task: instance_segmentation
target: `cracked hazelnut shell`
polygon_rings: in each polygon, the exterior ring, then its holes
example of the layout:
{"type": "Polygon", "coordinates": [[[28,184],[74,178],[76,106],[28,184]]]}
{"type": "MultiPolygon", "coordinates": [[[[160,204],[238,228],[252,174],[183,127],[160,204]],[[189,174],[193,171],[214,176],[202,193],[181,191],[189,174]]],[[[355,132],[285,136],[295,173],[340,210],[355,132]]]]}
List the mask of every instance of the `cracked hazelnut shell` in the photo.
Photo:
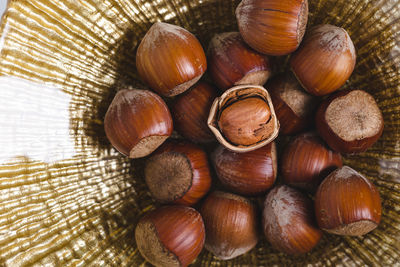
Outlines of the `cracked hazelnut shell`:
{"type": "Polygon", "coordinates": [[[251,151],[266,145],[271,142],[277,137],[279,130],[279,125],[270,96],[266,89],[260,86],[252,85],[244,85],[234,87],[228,90],[220,97],[216,98],[211,108],[208,120],[208,126],[215,135],[218,141],[227,148],[235,152],[243,153],[251,151]]]}

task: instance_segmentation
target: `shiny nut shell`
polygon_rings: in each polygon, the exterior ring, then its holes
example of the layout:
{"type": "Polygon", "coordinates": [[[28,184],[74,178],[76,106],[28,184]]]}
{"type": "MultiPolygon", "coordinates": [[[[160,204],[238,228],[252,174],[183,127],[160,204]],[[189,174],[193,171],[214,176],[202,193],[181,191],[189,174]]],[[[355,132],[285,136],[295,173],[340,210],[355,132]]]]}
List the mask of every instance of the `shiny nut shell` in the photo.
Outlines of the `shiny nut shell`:
{"type": "Polygon", "coordinates": [[[298,133],[310,127],[313,122],[313,113],[317,107],[318,101],[316,97],[306,93],[292,73],[285,73],[276,76],[269,80],[265,86],[270,94],[280,126],[280,134],[290,135],[298,133]]]}
{"type": "Polygon", "coordinates": [[[211,41],[207,51],[208,65],[208,71],[216,84],[222,90],[228,89],[235,85],[252,84],[263,86],[271,74],[271,66],[268,57],[255,51],[246,44],[242,38],[239,32],[227,32],[215,35],[211,41]]]}
{"type": "Polygon", "coordinates": [[[372,96],[363,90],[344,90],[334,94],[321,103],[316,115],[316,127],[321,137],[332,149],[341,153],[358,153],[366,151],[370,147],[379,139],[383,132],[384,126],[384,121],[381,110],[372,96]]]}
{"type": "Polygon", "coordinates": [[[158,93],[164,96],[175,96],[185,91],[198,81],[206,70],[207,66],[206,57],[203,49],[200,43],[195,36],[185,29],[176,25],[160,22],[156,22],[148,31],[141,42],[137,50],[136,61],[136,68],[141,78],[154,90],[158,93]]]}
{"type": "Polygon", "coordinates": [[[135,237],[137,246],[142,256],[152,264],[156,266],[165,267],[175,267],[188,266],[199,254],[204,246],[205,238],[205,230],[204,223],[200,214],[192,208],[183,206],[164,206],[146,214],[145,216],[141,218],[135,230],[135,237]]]}
{"type": "Polygon", "coordinates": [[[340,235],[349,235],[354,236],[363,235],[371,231],[377,227],[381,219],[381,203],[379,193],[373,183],[356,171],[347,166],[343,166],[330,174],[320,185],[315,197],[315,211],[319,227],[327,232],[340,235]]]}
{"type": "Polygon", "coordinates": [[[177,132],[187,139],[195,143],[207,143],[215,141],[214,135],[208,127],[207,120],[212,103],[217,96],[216,88],[205,82],[200,82],[187,91],[176,98],[171,108],[171,112],[174,120],[174,127],[177,132]]]}
{"type": "Polygon", "coordinates": [[[297,49],[303,38],[307,23],[308,17],[308,0],[242,0],[236,10],[236,16],[239,30],[243,38],[250,47],[261,53],[274,56],[285,55],[290,53],[297,49]]]}
{"type": "Polygon", "coordinates": [[[246,153],[239,153],[233,152],[221,145],[216,149],[212,155],[212,161],[218,177],[222,184],[233,192],[244,195],[259,195],[272,187],[276,179],[277,173],[277,159],[275,142],[271,142],[263,147],[246,153]]]}
{"type": "Polygon", "coordinates": [[[146,162],[145,171],[145,179],[153,198],[162,203],[171,203],[185,205],[193,205],[203,197],[209,191],[211,184],[211,178],[207,155],[200,147],[192,143],[184,141],[166,141],[146,162]]]}
{"type": "Polygon", "coordinates": [[[352,41],[348,33],[342,28],[327,24],[322,25],[317,25],[308,31],[301,45],[292,55],[290,59],[290,65],[294,74],[305,90],[314,95],[321,96],[329,94],[337,90],[348,80],[354,69],[356,61],[356,52],[352,41]]]}
{"type": "Polygon", "coordinates": [[[215,191],[207,197],[201,207],[200,212],[203,218],[205,226],[206,234],[205,248],[211,252],[217,257],[224,260],[232,259],[245,253],[254,248],[258,240],[258,213],[255,204],[246,198],[230,193],[219,191],[215,191]]]}
{"type": "Polygon", "coordinates": [[[306,133],[298,136],[288,144],[284,151],[280,161],[280,169],[282,177],[285,183],[289,185],[307,190],[314,193],[324,178],[337,168],[342,166],[342,160],[340,154],[328,148],[326,144],[322,141],[316,133],[306,133]]]}
{"type": "Polygon", "coordinates": [[[119,152],[132,158],[137,158],[144,157],[150,154],[168,138],[172,133],[173,128],[171,115],[167,106],[160,96],[150,91],[137,89],[129,90],[121,90],[117,93],[107,111],[104,121],[104,126],[107,137],[111,143],[119,152]]]}
{"type": "Polygon", "coordinates": [[[285,185],[281,185],[274,188],[268,193],[264,203],[263,218],[263,226],[265,235],[274,248],[287,254],[296,255],[308,252],[316,246],[322,237],[322,232],[317,226],[314,216],[313,203],[307,196],[297,190],[285,185]]]}

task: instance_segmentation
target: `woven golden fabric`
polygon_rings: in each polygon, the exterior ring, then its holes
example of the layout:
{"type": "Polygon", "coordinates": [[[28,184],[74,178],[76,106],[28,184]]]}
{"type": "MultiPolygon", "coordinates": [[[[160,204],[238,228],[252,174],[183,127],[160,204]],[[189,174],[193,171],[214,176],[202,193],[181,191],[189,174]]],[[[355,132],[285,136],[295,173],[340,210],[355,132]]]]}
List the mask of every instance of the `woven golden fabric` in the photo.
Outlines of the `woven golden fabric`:
{"type": "MultiPolygon", "coordinates": [[[[142,179],[142,160],[131,161],[115,151],[105,137],[103,126],[104,115],[116,91],[123,86],[148,88],[139,81],[135,66],[135,48],[154,21],[164,21],[180,25],[197,35],[205,48],[213,34],[237,29],[234,11],[240,1],[215,0],[12,0],[1,24],[0,54],[0,266],[133,266],[148,265],[137,250],[134,238],[134,228],[141,215],[155,206],[142,179]]],[[[325,234],[319,245],[310,253],[297,257],[287,256],[272,249],[264,237],[250,253],[226,262],[220,261],[204,250],[193,265],[200,266],[358,266],[400,266],[400,0],[310,0],[310,17],[308,27],[324,22],[344,27],[354,41],[358,56],[355,71],[343,88],[365,89],[375,97],[383,113],[385,124],[384,133],[378,142],[365,153],[346,157],[344,162],[367,176],[379,189],[382,198],[383,218],[378,228],[364,237],[343,237],[325,234]]],[[[278,60],[280,70],[286,68],[286,58],[278,60]]]]}

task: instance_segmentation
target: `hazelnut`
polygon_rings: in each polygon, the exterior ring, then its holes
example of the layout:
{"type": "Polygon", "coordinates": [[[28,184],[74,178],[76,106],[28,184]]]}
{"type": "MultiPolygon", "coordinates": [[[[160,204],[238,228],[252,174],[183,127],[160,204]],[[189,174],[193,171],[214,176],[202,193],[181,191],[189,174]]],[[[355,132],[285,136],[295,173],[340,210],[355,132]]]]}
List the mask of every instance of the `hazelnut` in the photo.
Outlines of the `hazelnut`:
{"type": "Polygon", "coordinates": [[[280,185],[269,192],[264,202],[263,219],[263,228],[267,239],[275,249],[290,255],[295,255],[309,252],[317,245],[322,236],[322,231],[317,226],[314,219],[313,204],[311,200],[305,195],[296,190],[285,185],[280,185]]]}
{"type": "Polygon", "coordinates": [[[135,237],[137,246],[142,256],[153,265],[165,267],[180,266],[188,266],[199,254],[204,246],[205,238],[205,230],[203,221],[200,214],[192,208],[183,206],[165,206],[150,212],[141,218],[135,229],[135,237]]]}
{"type": "Polygon", "coordinates": [[[180,141],[167,141],[146,161],[145,172],[145,179],[153,198],[162,203],[171,203],[187,205],[193,205],[207,193],[211,185],[211,177],[206,153],[198,146],[188,142],[180,141]]]}
{"type": "Polygon", "coordinates": [[[269,94],[263,87],[254,85],[243,85],[234,87],[228,90],[220,97],[216,98],[211,108],[208,120],[208,125],[220,143],[229,149],[236,152],[246,152],[254,150],[263,146],[273,141],[278,134],[279,129],[279,125],[269,94]]]}
{"type": "Polygon", "coordinates": [[[175,129],[179,134],[193,142],[198,143],[208,143],[214,141],[215,137],[208,127],[207,120],[212,103],[217,96],[216,89],[209,84],[204,82],[200,82],[194,86],[194,87],[177,97],[171,108],[171,112],[173,116],[175,129]]]}
{"type": "Polygon", "coordinates": [[[239,30],[243,38],[248,45],[257,51],[264,54],[277,56],[289,54],[297,49],[303,38],[308,20],[308,0],[288,0],[284,1],[280,0],[242,0],[236,10],[236,16],[239,30]]]}
{"type": "Polygon", "coordinates": [[[267,56],[260,54],[249,47],[243,40],[239,32],[229,32],[215,35],[211,41],[208,50],[208,64],[209,72],[214,81],[220,89],[225,90],[235,85],[249,84],[260,85],[264,85],[271,73],[270,64],[267,56]]]}
{"type": "Polygon", "coordinates": [[[203,48],[195,36],[183,28],[178,26],[160,22],[156,22],[145,35],[138,48],[136,58],[136,64],[137,70],[142,79],[154,90],[158,93],[164,96],[175,96],[187,90],[198,81],[206,70],[207,66],[206,57],[203,48]]]}
{"type": "Polygon", "coordinates": [[[236,193],[244,195],[258,195],[265,192],[268,189],[274,184],[277,174],[277,159],[275,143],[272,142],[267,145],[258,149],[244,153],[237,153],[229,150],[222,146],[219,146],[214,152],[212,156],[212,161],[219,179],[224,186],[236,193]]]}
{"type": "Polygon", "coordinates": [[[152,153],[158,147],[172,134],[173,128],[171,115],[164,101],[159,96],[152,92],[145,90],[136,90],[122,90],[117,93],[107,111],[104,121],[105,132],[110,142],[119,152],[132,158],[137,158],[144,157],[152,153]]]}
{"type": "Polygon", "coordinates": [[[307,33],[301,45],[297,51],[293,53],[290,59],[290,65],[293,72],[305,90],[314,95],[320,96],[329,94],[337,90],[347,81],[354,69],[356,61],[356,52],[352,40],[346,31],[342,28],[326,24],[316,26],[307,33]]]}
{"type": "Polygon", "coordinates": [[[321,184],[318,189],[315,198],[315,211],[319,227],[324,230],[332,234],[356,236],[363,235],[371,231],[377,227],[381,218],[381,205],[379,193],[372,183],[358,172],[347,166],[343,166],[330,174],[321,184]]]}
{"type": "Polygon", "coordinates": [[[236,195],[219,191],[215,191],[208,196],[202,205],[200,212],[203,217],[206,231],[206,235],[205,248],[219,258],[225,260],[231,259],[241,255],[249,251],[254,248],[258,241],[257,224],[257,215],[256,206],[246,198],[236,195]]]}
{"type": "Polygon", "coordinates": [[[313,133],[306,133],[298,136],[286,147],[281,160],[281,171],[283,179],[286,184],[313,192],[315,192],[318,186],[328,174],[337,168],[342,166],[342,160],[340,154],[329,149],[317,135],[313,133]]]}
{"type": "Polygon", "coordinates": [[[270,94],[280,126],[280,134],[290,135],[298,133],[308,128],[313,120],[313,112],[317,106],[317,98],[305,92],[292,73],[284,73],[286,74],[281,74],[274,77],[265,85],[270,94]]]}
{"type": "Polygon", "coordinates": [[[320,135],[324,140],[332,149],[341,153],[356,153],[363,152],[373,145],[379,138],[383,131],[384,123],[382,114],[376,102],[372,96],[366,92],[361,90],[354,90],[350,91],[341,91],[330,97],[322,103],[318,109],[316,117],[316,126],[320,135]]]}
{"type": "Polygon", "coordinates": [[[263,140],[268,133],[265,128],[271,118],[271,113],[268,104],[262,99],[258,97],[249,97],[233,103],[222,110],[218,122],[218,126],[226,138],[234,144],[248,146],[263,140]],[[253,121],[248,119],[249,114],[254,114],[253,121]]]}

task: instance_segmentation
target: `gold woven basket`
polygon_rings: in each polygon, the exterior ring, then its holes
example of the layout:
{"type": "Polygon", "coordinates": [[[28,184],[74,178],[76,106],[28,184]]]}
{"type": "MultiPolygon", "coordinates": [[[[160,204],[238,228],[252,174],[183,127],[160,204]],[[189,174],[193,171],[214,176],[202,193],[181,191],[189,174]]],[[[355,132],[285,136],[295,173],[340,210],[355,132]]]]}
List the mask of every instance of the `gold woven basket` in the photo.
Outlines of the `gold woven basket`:
{"type": "MultiPolygon", "coordinates": [[[[134,238],[135,225],[143,213],[153,208],[154,204],[143,181],[141,170],[142,160],[131,161],[115,151],[105,137],[102,121],[106,110],[118,88],[129,86],[147,88],[138,78],[135,67],[135,48],[154,21],[165,21],[180,25],[197,35],[205,48],[213,34],[237,29],[234,11],[240,1],[214,0],[11,0],[0,29],[0,266],[148,266],[137,250],[134,238]]],[[[364,237],[343,237],[325,234],[319,245],[310,253],[297,257],[289,257],[272,249],[264,238],[251,253],[223,263],[204,250],[193,265],[200,266],[400,266],[400,0],[309,0],[310,8],[309,26],[321,23],[328,23],[344,27],[354,40],[358,58],[354,73],[344,87],[366,90],[375,97],[384,115],[385,130],[379,141],[365,153],[345,157],[345,163],[360,171],[376,184],[382,196],[383,220],[377,229],[364,237]]],[[[286,67],[284,57],[279,64],[280,71],[286,67]]]]}

